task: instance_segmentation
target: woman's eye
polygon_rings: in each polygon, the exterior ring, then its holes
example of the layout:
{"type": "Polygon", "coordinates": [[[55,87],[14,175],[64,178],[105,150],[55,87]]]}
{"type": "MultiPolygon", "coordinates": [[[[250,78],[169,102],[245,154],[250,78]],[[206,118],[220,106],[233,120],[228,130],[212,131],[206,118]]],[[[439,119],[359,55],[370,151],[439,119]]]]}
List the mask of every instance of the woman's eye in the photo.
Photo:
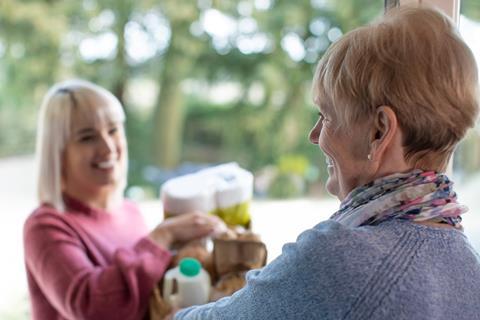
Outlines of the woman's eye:
{"type": "Polygon", "coordinates": [[[95,137],[94,135],[86,135],[88,136],[83,136],[79,138],[79,141],[82,142],[89,142],[94,141],[95,137]]]}
{"type": "Polygon", "coordinates": [[[118,127],[114,127],[109,130],[109,134],[116,134],[114,133],[118,132],[118,127]]]}
{"type": "Polygon", "coordinates": [[[320,112],[318,112],[319,120],[320,121],[322,122],[326,119],[324,115],[320,112]]]}

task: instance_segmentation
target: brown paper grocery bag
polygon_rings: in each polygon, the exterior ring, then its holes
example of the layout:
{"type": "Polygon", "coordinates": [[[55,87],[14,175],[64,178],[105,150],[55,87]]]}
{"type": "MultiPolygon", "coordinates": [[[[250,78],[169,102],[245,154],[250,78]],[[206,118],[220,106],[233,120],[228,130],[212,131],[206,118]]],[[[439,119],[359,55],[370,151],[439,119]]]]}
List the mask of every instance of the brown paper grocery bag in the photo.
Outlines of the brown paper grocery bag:
{"type": "Polygon", "coordinates": [[[219,277],[231,272],[235,272],[246,271],[263,267],[266,263],[267,259],[267,250],[265,245],[262,241],[257,241],[222,239],[214,239],[213,262],[216,273],[219,277]]]}

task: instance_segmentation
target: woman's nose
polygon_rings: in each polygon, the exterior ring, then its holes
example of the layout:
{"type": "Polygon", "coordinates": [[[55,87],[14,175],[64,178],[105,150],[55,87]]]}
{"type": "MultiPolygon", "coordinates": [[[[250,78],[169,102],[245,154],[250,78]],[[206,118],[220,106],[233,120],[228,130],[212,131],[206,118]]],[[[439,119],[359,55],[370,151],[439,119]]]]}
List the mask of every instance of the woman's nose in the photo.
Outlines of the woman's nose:
{"type": "Polygon", "coordinates": [[[321,132],[321,125],[320,121],[317,121],[317,122],[315,125],[311,130],[309,134],[309,139],[312,144],[318,144],[320,132],[321,132]]]}
{"type": "Polygon", "coordinates": [[[106,134],[102,134],[101,137],[100,142],[101,152],[107,154],[115,152],[116,148],[116,145],[114,140],[110,135],[106,134]]]}

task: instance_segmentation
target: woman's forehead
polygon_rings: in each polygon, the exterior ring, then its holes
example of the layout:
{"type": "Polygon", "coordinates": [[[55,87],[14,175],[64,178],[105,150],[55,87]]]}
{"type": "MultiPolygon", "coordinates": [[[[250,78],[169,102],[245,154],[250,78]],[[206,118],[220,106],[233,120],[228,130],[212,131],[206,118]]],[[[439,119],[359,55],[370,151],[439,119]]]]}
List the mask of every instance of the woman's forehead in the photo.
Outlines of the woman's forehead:
{"type": "Polygon", "coordinates": [[[111,114],[106,107],[98,107],[92,110],[91,108],[88,113],[86,109],[80,110],[74,110],[73,115],[71,119],[71,126],[73,130],[82,129],[86,127],[94,128],[121,122],[120,119],[111,116],[111,114]]]}
{"type": "Polygon", "coordinates": [[[119,106],[99,97],[94,97],[84,96],[76,100],[77,104],[73,107],[71,121],[71,126],[73,131],[89,127],[93,128],[123,122],[124,119],[123,112],[119,106]]]}

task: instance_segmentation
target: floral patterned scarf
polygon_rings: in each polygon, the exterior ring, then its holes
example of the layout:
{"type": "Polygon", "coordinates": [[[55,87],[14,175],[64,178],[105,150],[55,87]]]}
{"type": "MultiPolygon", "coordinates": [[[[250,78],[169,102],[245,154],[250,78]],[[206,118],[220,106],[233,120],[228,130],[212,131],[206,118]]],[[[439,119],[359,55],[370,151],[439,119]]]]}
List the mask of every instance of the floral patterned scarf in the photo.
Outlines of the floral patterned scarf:
{"type": "Polygon", "coordinates": [[[428,220],[446,223],[460,229],[461,215],[467,211],[467,207],[457,203],[456,193],[452,189],[453,184],[445,174],[432,171],[415,170],[408,173],[395,174],[383,177],[351,191],[341,204],[339,210],[330,219],[337,221],[347,226],[354,227],[365,225],[376,225],[391,219],[401,219],[417,221],[424,221],[428,220]]]}

